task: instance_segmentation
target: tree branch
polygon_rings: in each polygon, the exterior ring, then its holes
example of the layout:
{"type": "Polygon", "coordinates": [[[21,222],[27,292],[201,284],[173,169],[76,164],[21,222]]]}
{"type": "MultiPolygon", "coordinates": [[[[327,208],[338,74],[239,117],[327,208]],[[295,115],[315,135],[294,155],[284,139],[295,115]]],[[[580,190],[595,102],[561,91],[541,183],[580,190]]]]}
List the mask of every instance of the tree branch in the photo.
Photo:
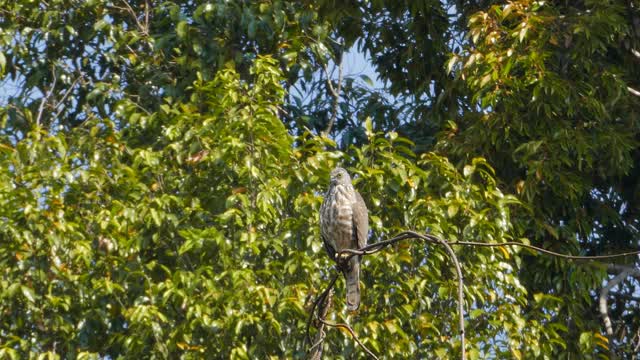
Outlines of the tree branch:
{"type": "MultiPolygon", "coordinates": [[[[54,109],[57,109],[66,99],[73,89],[74,87],[81,78],[84,75],[81,73],[73,82],[67,90],[61,99],[61,100],[58,101],[54,107],[54,109]]],[[[64,106],[62,108],[58,109],[58,110],[54,116],[54,119],[58,119],[57,118],[63,110],[64,106]]]]}
{"type": "MultiPolygon", "coordinates": [[[[338,66],[338,76],[337,89],[334,89],[331,84],[331,80],[327,74],[328,78],[327,81],[330,87],[332,95],[334,99],[331,117],[326,129],[325,129],[324,133],[325,137],[329,135],[334,124],[337,118],[341,88],[343,77],[343,65],[342,60],[338,66]]],[[[325,71],[326,73],[326,66],[325,71]]]]}
{"type": "Polygon", "coordinates": [[[640,269],[633,267],[633,266],[617,264],[609,264],[607,267],[607,272],[611,275],[615,275],[620,273],[624,271],[629,271],[629,275],[634,277],[640,279],[640,269]]]}
{"type": "Polygon", "coordinates": [[[368,355],[374,359],[378,360],[378,357],[365,346],[359,339],[353,330],[349,325],[342,323],[333,324],[335,323],[329,323],[322,319],[318,318],[319,321],[324,325],[337,328],[341,328],[346,330],[350,333],[352,337],[363,349],[368,355]]]}
{"type": "Polygon", "coordinates": [[[315,336],[312,345],[308,351],[308,358],[312,360],[318,360],[322,358],[323,344],[326,335],[324,332],[324,326],[346,329],[350,333],[352,337],[363,349],[368,355],[377,360],[377,356],[372,352],[363,344],[349,325],[342,323],[335,324],[325,321],[326,315],[331,304],[333,293],[333,288],[339,275],[339,270],[338,273],[334,276],[326,290],[322,293],[314,303],[310,313],[310,316],[307,322],[307,339],[310,343],[309,327],[313,314],[316,314],[316,318],[319,323],[317,327],[318,331],[315,336]],[[319,304],[317,313],[314,311],[319,304]]]}
{"type": "Polygon", "coordinates": [[[125,0],[121,0],[125,5],[126,6],[128,11],[131,15],[135,21],[137,26],[138,26],[140,32],[145,36],[149,36],[148,21],[148,5],[145,1],[145,24],[143,25],[138,19],[138,17],[136,13],[129,3],[125,0]]]}
{"type": "MultiPolygon", "coordinates": [[[[461,343],[461,359],[466,360],[465,337],[464,312],[464,295],[463,290],[464,288],[463,277],[461,269],[459,262],[455,253],[449,244],[445,241],[439,238],[433,237],[443,246],[444,246],[454,263],[456,269],[458,280],[458,305],[459,323],[461,343]]],[[[421,236],[421,239],[427,240],[426,236],[421,236]]]]}
{"type": "Polygon", "coordinates": [[[49,89],[45,95],[44,93],[39,107],[38,112],[36,119],[36,123],[39,127],[40,126],[45,104],[51,96],[53,91],[54,90],[56,85],[57,79],[55,71],[55,67],[52,67],[52,75],[53,79],[51,87],[49,89]]]}
{"type": "MultiPolygon", "coordinates": [[[[326,336],[324,330],[325,324],[322,322],[318,325],[318,330],[314,339],[313,344],[309,350],[309,359],[314,360],[318,360],[322,359],[323,347],[323,343],[326,336]]],[[[328,294],[326,297],[326,301],[322,301],[324,306],[318,309],[318,318],[321,322],[325,319],[332,302],[333,292],[332,286],[328,288],[329,290],[328,294]]],[[[337,279],[337,274],[334,278],[334,280],[337,279]]]]}
{"type": "Polygon", "coordinates": [[[453,261],[456,270],[458,281],[458,311],[461,345],[461,360],[466,358],[465,336],[464,317],[464,296],[463,292],[464,286],[461,268],[459,262],[455,253],[448,242],[435,236],[428,234],[423,235],[413,231],[406,231],[389,240],[372,244],[357,250],[346,249],[341,251],[338,255],[347,254],[351,255],[342,261],[348,261],[350,257],[357,255],[365,255],[374,253],[380,251],[387,246],[400,241],[408,239],[415,239],[415,238],[429,242],[436,243],[444,247],[453,261]]]}
{"type": "Polygon", "coordinates": [[[466,241],[461,241],[450,243],[452,245],[467,245],[485,247],[514,246],[522,247],[534,250],[538,252],[557,257],[574,260],[586,260],[590,261],[595,260],[609,259],[622,257],[636,255],[640,254],[640,250],[607,255],[582,256],[578,255],[570,255],[559,253],[553,251],[527,244],[515,242],[493,243],[486,243],[466,241]]]}
{"type": "Polygon", "coordinates": [[[629,268],[625,268],[616,276],[612,279],[600,290],[599,297],[599,311],[601,316],[602,316],[609,345],[610,355],[610,359],[616,359],[617,357],[615,352],[615,348],[612,323],[608,313],[607,296],[608,298],[609,291],[620,283],[633,273],[640,275],[640,269],[629,268]]]}
{"type": "MultiPolygon", "coordinates": [[[[338,109],[339,105],[339,101],[341,90],[341,86],[343,79],[343,70],[342,53],[340,53],[340,59],[339,64],[336,60],[336,65],[338,68],[338,74],[337,87],[334,87],[331,80],[331,75],[328,70],[327,65],[320,61],[322,68],[327,78],[327,84],[330,92],[333,98],[333,103],[331,117],[328,124],[326,129],[322,131],[322,135],[327,136],[329,135],[334,124],[337,118],[338,109]]],[[[343,45],[340,43],[336,42],[336,44],[343,45]]]]}
{"type": "MultiPolygon", "coordinates": [[[[465,342],[464,315],[463,280],[461,268],[457,257],[448,242],[432,235],[424,235],[411,231],[406,231],[391,239],[366,246],[358,250],[346,249],[341,251],[337,254],[337,258],[341,264],[349,261],[351,257],[358,255],[369,255],[381,251],[387,246],[400,241],[410,239],[418,239],[439,244],[445,247],[452,259],[456,269],[458,280],[458,303],[459,321],[461,341],[461,358],[464,360],[466,356],[465,342]]],[[[356,342],[372,357],[378,359],[370,350],[369,351],[358,338],[353,330],[347,324],[334,324],[328,323],[318,317],[318,320],[324,325],[347,329],[356,342]]],[[[312,316],[317,305],[325,297],[327,293],[333,286],[337,278],[337,274],[333,279],[328,288],[315,302],[310,316],[312,316]]],[[[310,318],[307,324],[307,338],[310,339],[309,332],[309,328],[310,318]]]]}
{"type": "MultiPolygon", "coordinates": [[[[307,341],[311,343],[310,331],[309,333],[311,321],[317,307],[320,303],[324,303],[325,299],[333,288],[334,285],[339,275],[339,271],[332,279],[327,287],[327,289],[321,293],[321,295],[317,298],[312,307],[310,313],[307,323],[306,332],[307,341]]],[[[319,313],[320,311],[323,309],[319,309],[319,313]]],[[[329,306],[324,306],[327,308],[329,306]]]]}

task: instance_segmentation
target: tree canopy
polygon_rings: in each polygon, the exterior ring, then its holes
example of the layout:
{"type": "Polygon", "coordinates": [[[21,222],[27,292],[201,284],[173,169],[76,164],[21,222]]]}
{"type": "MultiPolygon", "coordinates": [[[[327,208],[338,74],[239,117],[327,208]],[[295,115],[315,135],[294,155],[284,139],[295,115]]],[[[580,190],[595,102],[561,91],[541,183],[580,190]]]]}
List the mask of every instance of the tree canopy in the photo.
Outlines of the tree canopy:
{"type": "MultiPolygon", "coordinates": [[[[371,244],[406,230],[432,234],[448,242],[519,243],[570,255],[598,256],[637,251],[640,247],[640,8],[638,0],[603,1],[383,0],[357,1],[204,0],[178,1],[146,0],[0,0],[0,358],[306,358],[311,345],[306,339],[308,312],[337,269],[323,251],[317,215],[333,166],[348,168],[369,209],[371,244]],[[375,69],[378,78],[345,71],[342,60],[348,52],[357,53],[375,69]]],[[[463,273],[467,357],[528,359],[631,358],[640,351],[640,256],[586,260],[564,259],[517,246],[484,247],[453,245],[463,273]]],[[[462,352],[457,317],[457,272],[446,249],[430,242],[404,241],[362,259],[362,305],[357,313],[346,313],[343,296],[335,296],[326,321],[349,323],[360,342],[382,358],[459,358],[462,352]]],[[[358,358],[366,355],[349,332],[328,328],[322,345],[328,358],[358,358]]],[[[334,291],[345,292],[340,279],[334,291]]]]}

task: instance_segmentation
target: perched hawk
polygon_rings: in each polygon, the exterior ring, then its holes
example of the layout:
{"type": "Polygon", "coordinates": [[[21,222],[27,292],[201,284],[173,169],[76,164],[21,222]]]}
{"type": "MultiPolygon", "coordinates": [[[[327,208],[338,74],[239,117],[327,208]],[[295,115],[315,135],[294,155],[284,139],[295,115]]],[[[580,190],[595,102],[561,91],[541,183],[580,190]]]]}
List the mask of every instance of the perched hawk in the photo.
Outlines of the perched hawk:
{"type": "MultiPolygon", "coordinates": [[[[358,249],[366,246],[368,230],[368,210],[360,194],[353,188],[350,176],[344,168],[336,167],[330,174],[330,186],[326,194],[320,210],[320,223],[322,239],[326,250],[331,258],[337,261],[336,254],[343,249],[358,249]]],[[[360,292],[359,277],[361,256],[355,256],[342,268],[346,281],[346,295],[347,309],[353,311],[358,309],[360,302],[360,292]]]]}

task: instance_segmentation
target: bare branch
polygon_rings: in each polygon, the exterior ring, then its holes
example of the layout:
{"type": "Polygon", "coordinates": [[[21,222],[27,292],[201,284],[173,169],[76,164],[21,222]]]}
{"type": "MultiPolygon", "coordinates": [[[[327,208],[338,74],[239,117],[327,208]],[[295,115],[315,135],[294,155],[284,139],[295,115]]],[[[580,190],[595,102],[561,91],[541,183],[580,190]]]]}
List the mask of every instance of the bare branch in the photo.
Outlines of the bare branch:
{"type": "MultiPolygon", "coordinates": [[[[457,257],[448,242],[430,234],[425,235],[410,231],[405,231],[394,238],[382,243],[376,243],[361,249],[360,252],[364,250],[363,255],[367,253],[365,249],[372,247],[374,248],[372,252],[376,252],[389,245],[398,241],[407,239],[416,238],[429,242],[437,243],[445,248],[454,263],[456,270],[458,281],[458,309],[461,344],[461,358],[464,360],[466,357],[464,319],[464,299],[463,288],[464,286],[461,268],[457,257]]],[[[341,253],[352,254],[351,256],[355,255],[351,249],[341,251],[341,253]]]]}
{"type": "Polygon", "coordinates": [[[640,279],[640,269],[634,267],[629,265],[614,264],[610,264],[608,265],[607,266],[607,272],[611,275],[615,275],[620,273],[624,271],[629,271],[629,275],[637,278],[640,279]]]}
{"type": "MultiPolygon", "coordinates": [[[[458,280],[458,305],[459,323],[461,342],[461,359],[466,360],[465,337],[464,314],[464,298],[463,289],[464,285],[463,281],[463,277],[461,269],[459,262],[455,253],[449,244],[445,241],[439,238],[434,237],[441,245],[445,247],[451,258],[454,263],[456,269],[458,280]]],[[[429,240],[424,236],[419,237],[424,240],[429,240]]]]}
{"type": "MultiPolygon", "coordinates": [[[[313,305],[307,322],[306,333],[307,341],[311,342],[310,332],[309,332],[311,321],[317,307],[320,303],[324,303],[328,295],[333,288],[337,279],[339,275],[339,271],[332,279],[326,289],[316,300],[313,305]]],[[[324,306],[327,308],[329,306],[324,306]]]]}
{"type": "Polygon", "coordinates": [[[318,318],[319,321],[323,324],[327,326],[338,328],[341,328],[346,330],[350,333],[352,337],[363,349],[369,356],[377,360],[378,358],[375,354],[368,349],[359,339],[356,335],[352,328],[348,325],[343,323],[339,323],[337,324],[326,322],[325,320],[318,318]]]}
{"type": "Polygon", "coordinates": [[[617,357],[615,351],[612,323],[608,313],[608,309],[607,300],[609,291],[620,283],[633,273],[640,275],[640,269],[626,268],[606,284],[601,290],[599,296],[599,311],[605,325],[605,329],[609,344],[610,355],[610,359],[616,359],[617,357]]]}
{"type": "Polygon", "coordinates": [[[582,256],[576,255],[569,255],[556,252],[531,245],[515,242],[493,243],[487,243],[464,241],[449,243],[452,245],[467,245],[485,247],[514,246],[522,247],[534,250],[538,252],[557,257],[574,260],[595,260],[610,259],[640,254],[640,250],[607,255],[582,256]]]}
{"type": "MultiPolygon", "coordinates": [[[[338,76],[337,89],[334,89],[331,83],[331,79],[328,77],[327,81],[329,85],[334,99],[331,117],[326,129],[325,129],[324,133],[325,137],[329,135],[334,124],[337,118],[341,88],[343,77],[343,64],[342,59],[338,67],[338,76]]],[[[326,66],[325,71],[326,73],[326,66]]]]}
{"type": "Polygon", "coordinates": [[[328,70],[328,68],[326,64],[322,62],[320,62],[321,65],[326,77],[327,77],[327,84],[332,96],[335,98],[339,96],[339,94],[333,86],[333,84],[331,82],[331,75],[328,70]]]}
{"type": "MultiPolygon", "coordinates": [[[[57,109],[66,99],[73,89],[77,82],[81,79],[83,75],[81,73],[73,82],[69,88],[67,90],[63,96],[56,104],[53,109],[57,109]]],[[[64,108],[64,107],[58,110],[54,116],[54,119],[58,119],[57,118],[60,114],[64,108]]]]}
{"type": "MultiPolygon", "coordinates": [[[[535,246],[516,242],[492,243],[488,243],[465,241],[457,241],[455,242],[448,242],[449,245],[460,245],[486,247],[493,247],[516,246],[522,247],[534,250],[538,252],[557,257],[574,260],[595,260],[610,259],[636,255],[640,255],[640,250],[606,255],[583,256],[575,255],[570,255],[559,253],[535,246]]],[[[405,231],[390,239],[374,243],[358,250],[350,249],[341,250],[341,254],[366,255],[378,252],[385,247],[405,239],[424,236],[427,241],[435,243],[439,243],[436,236],[428,234],[422,235],[412,231],[405,231]]]]}
{"type": "Polygon", "coordinates": [[[310,313],[310,317],[307,322],[307,338],[310,342],[309,330],[309,326],[311,322],[311,317],[315,314],[318,321],[318,331],[314,339],[313,344],[309,350],[309,359],[314,360],[318,360],[322,358],[322,353],[323,343],[326,336],[324,332],[324,326],[346,329],[350,333],[352,337],[363,349],[368,355],[375,359],[378,359],[376,355],[372,352],[363,344],[349,325],[341,323],[337,324],[331,323],[325,321],[326,315],[331,304],[334,285],[339,275],[339,271],[333,278],[327,288],[318,298],[314,303],[310,313]],[[317,313],[314,311],[319,305],[317,313]]]}
{"type": "MultiPolygon", "coordinates": [[[[139,30],[143,35],[147,36],[149,35],[148,26],[148,6],[145,6],[145,25],[141,24],[139,20],[137,15],[134,10],[131,6],[126,0],[122,0],[122,1],[125,5],[127,8],[127,10],[131,15],[135,21],[137,26],[138,26],[139,30]]],[[[145,5],[149,5],[146,3],[145,1],[145,5]]]]}
{"type": "Polygon", "coordinates": [[[148,0],[145,0],[145,18],[144,27],[148,34],[149,24],[149,20],[150,6],[148,0]]]}
{"type": "Polygon", "coordinates": [[[36,124],[39,126],[41,122],[42,116],[44,111],[44,107],[45,105],[48,101],[52,94],[53,90],[54,90],[56,85],[57,79],[55,71],[55,67],[52,67],[52,72],[53,80],[51,86],[47,92],[48,93],[44,94],[39,107],[38,112],[36,119],[36,124]]]}
{"type": "Polygon", "coordinates": [[[612,338],[613,334],[612,324],[608,315],[607,302],[607,296],[610,290],[621,282],[627,277],[629,276],[629,271],[625,270],[616,276],[605,285],[601,290],[599,296],[599,309],[604,321],[605,325],[605,329],[608,336],[612,338]]]}
{"type": "Polygon", "coordinates": [[[633,95],[638,96],[640,96],[640,91],[637,90],[633,88],[628,86],[627,88],[629,92],[633,95]]]}
{"type": "MultiPolygon", "coordinates": [[[[325,324],[321,322],[318,325],[318,330],[314,339],[314,343],[309,350],[309,359],[314,360],[318,360],[322,359],[323,347],[323,343],[326,336],[324,330],[325,324]]],[[[318,317],[322,322],[326,317],[327,313],[332,304],[333,290],[330,286],[326,301],[323,301],[323,306],[318,309],[318,317]]],[[[337,279],[337,276],[333,279],[337,279]]]]}

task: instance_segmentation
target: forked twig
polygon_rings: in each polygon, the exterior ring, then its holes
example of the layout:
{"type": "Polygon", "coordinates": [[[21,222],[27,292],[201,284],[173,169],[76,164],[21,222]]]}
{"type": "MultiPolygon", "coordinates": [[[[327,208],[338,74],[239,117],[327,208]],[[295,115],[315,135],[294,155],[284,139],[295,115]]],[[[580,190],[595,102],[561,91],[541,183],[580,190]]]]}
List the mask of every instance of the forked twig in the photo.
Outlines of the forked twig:
{"type": "Polygon", "coordinates": [[[324,325],[331,327],[346,329],[351,335],[354,340],[358,343],[369,356],[377,360],[379,358],[371,351],[362,343],[353,330],[349,325],[342,323],[330,323],[325,321],[325,320],[318,318],[319,321],[324,325]]]}

